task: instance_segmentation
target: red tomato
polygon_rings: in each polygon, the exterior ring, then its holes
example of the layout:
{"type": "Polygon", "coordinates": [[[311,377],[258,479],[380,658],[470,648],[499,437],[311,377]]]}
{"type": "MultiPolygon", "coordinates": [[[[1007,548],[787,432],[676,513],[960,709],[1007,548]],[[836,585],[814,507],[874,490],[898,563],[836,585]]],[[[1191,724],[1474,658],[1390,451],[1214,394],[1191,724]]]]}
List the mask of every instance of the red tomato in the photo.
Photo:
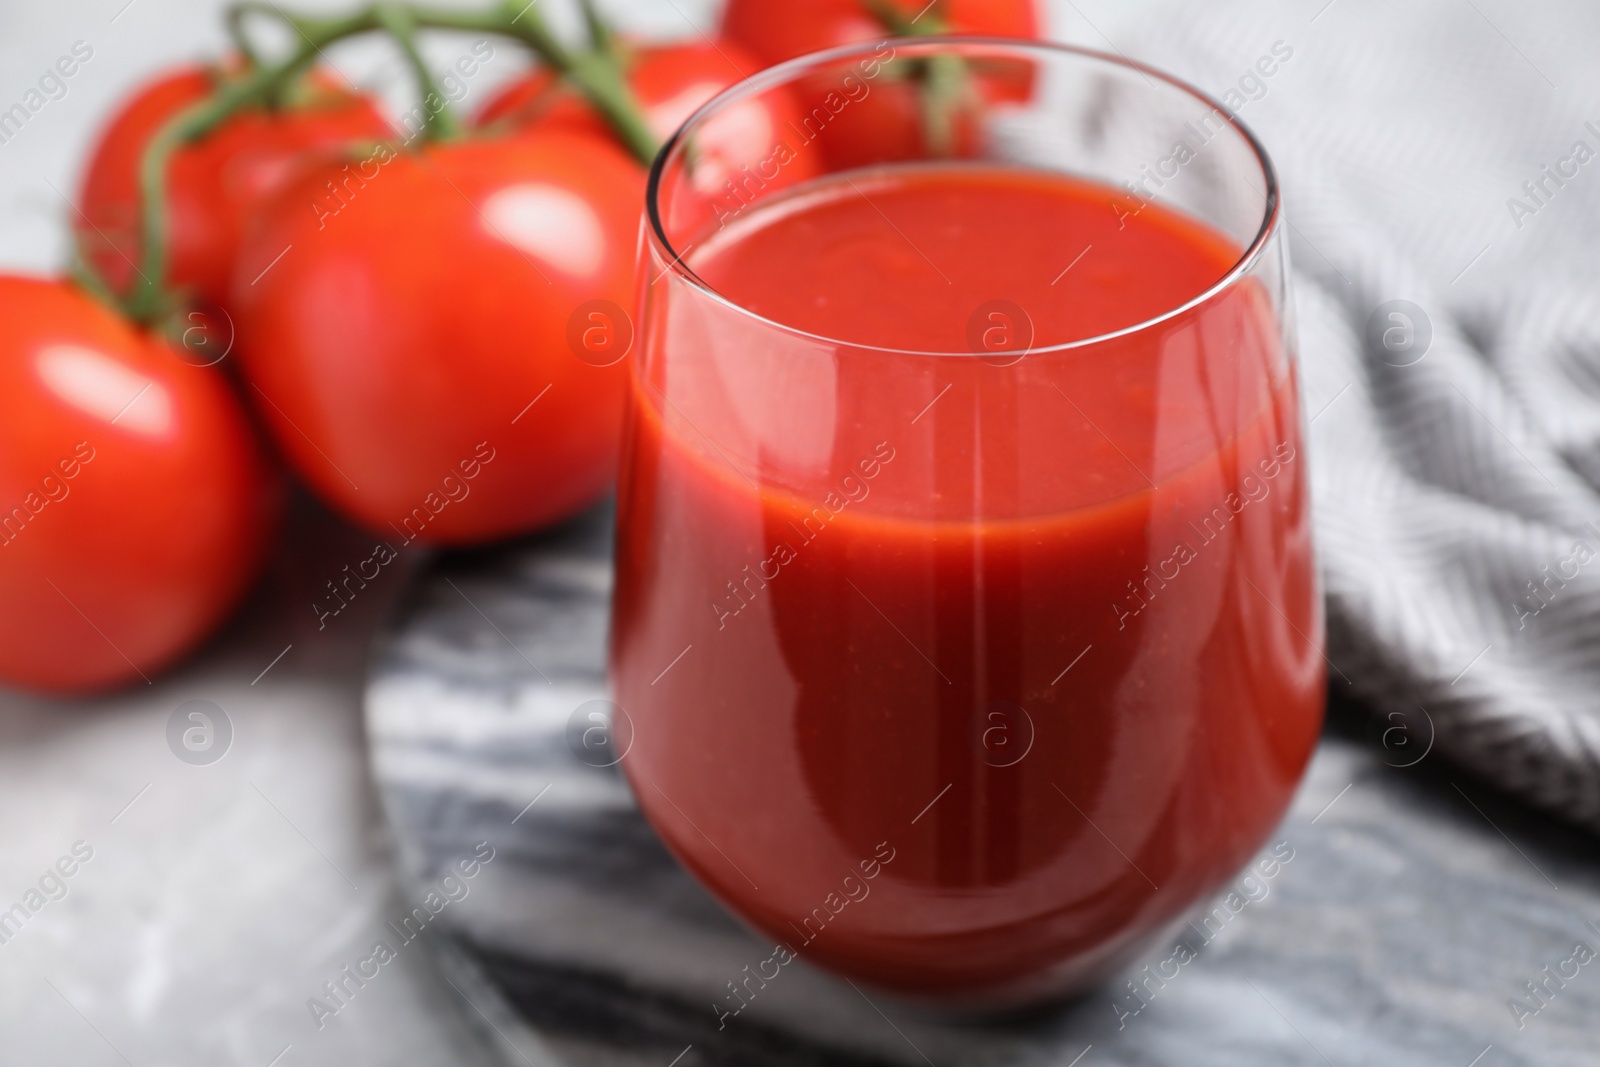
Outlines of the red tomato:
{"type": "Polygon", "coordinates": [[[643,174],[618,146],[595,136],[553,131],[537,139],[469,140],[399,154],[387,148],[341,171],[313,171],[281,192],[242,254],[233,298],[248,389],[282,450],[307,483],[342,514],[387,537],[441,544],[478,543],[537,528],[575,513],[605,494],[614,477],[632,331],[623,308],[632,305],[643,174]]]}
{"type": "MultiPolygon", "coordinates": [[[[393,131],[370,98],[337,88],[329,77],[315,75],[304,81],[291,105],[275,113],[257,107],[239,113],[198,142],[176,151],[170,162],[168,184],[169,228],[167,286],[191,289],[199,298],[224,305],[244,230],[264,199],[285,181],[303,155],[393,137],[393,131]]],[[[110,122],[93,151],[82,188],[76,226],[93,265],[117,292],[125,292],[138,276],[135,265],[141,263],[139,169],[147,144],[171,118],[208,97],[218,86],[216,70],[191,67],[165,75],[138,92],[110,122]]]]}
{"type": "MultiPolygon", "coordinates": [[[[924,86],[905,65],[867,61],[819,71],[796,84],[796,93],[811,129],[823,129],[816,142],[830,169],[839,170],[919,158],[931,151],[924,138],[924,86]]],[[[861,0],[815,0],[807,4],[775,3],[765,0],[728,0],[721,31],[770,65],[840,45],[884,40],[892,35],[861,0]]],[[[1037,38],[1042,21],[1032,0],[891,0],[909,18],[935,20],[950,33],[1020,38],[1037,38]]],[[[998,101],[1027,99],[1033,86],[1031,70],[993,69],[967,71],[971,92],[964,93],[950,112],[950,139],[941,153],[957,157],[974,155],[980,139],[975,109],[998,101]]],[[[893,50],[885,46],[876,58],[893,58],[893,50]]]]}
{"type": "MultiPolygon", "coordinates": [[[[771,0],[729,0],[723,12],[721,32],[770,65],[816,51],[852,43],[883,39],[890,34],[861,0],[809,0],[805,3],[782,3],[771,0]]],[[[933,0],[890,0],[909,19],[938,19],[947,32],[955,34],[1028,38],[1038,37],[1042,22],[1034,0],[933,0]]]]}
{"type": "Polygon", "coordinates": [[[217,371],[187,364],[164,342],[139,331],[66,283],[0,275],[0,482],[0,681],[51,692],[85,692],[152,676],[201,641],[234,607],[261,568],[276,524],[281,494],[240,406],[217,371]]]}

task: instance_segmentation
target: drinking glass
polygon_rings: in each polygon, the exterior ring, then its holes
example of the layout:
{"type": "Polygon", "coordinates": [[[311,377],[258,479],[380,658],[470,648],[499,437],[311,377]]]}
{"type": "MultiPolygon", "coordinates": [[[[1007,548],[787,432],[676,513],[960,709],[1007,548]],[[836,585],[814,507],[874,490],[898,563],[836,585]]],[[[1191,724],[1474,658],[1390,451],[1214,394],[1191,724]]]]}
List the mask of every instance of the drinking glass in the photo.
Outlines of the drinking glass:
{"type": "Polygon", "coordinates": [[[796,958],[915,999],[970,1007],[1007,1007],[1083,988],[1143,951],[1251,862],[1286,809],[1317,739],[1324,702],[1323,624],[1312,551],[1282,209],[1274,169],[1256,138],[1219,103],[1174,78],[1123,59],[1050,43],[918,37],[875,42],[805,57],[752,77],[701,108],[665,147],[650,176],[631,405],[620,482],[611,662],[615,698],[630,731],[622,767],[640,806],[669,849],[719,900],[774,944],[770,981],[796,958]],[[771,320],[717,290],[697,272],[697,253],[763,213],[803,211],[817,183],[853,181],[870,204],[900,176],[931,166],[1097,183],[1112,221],[1099,256],[1068,231],[1049,239],[1052,299],[1085,303],[1156,286],[1166,268],[1113,243],[1160,213],[1232,248],[1216,279],[1140,320],[1067,341],[1033,335],[1047,308],[999,290],[967,307],[929,309],[966,320],[965,341],[930,352],[894,342],[898,311],[873,321],[873,342],[771,320]]]}

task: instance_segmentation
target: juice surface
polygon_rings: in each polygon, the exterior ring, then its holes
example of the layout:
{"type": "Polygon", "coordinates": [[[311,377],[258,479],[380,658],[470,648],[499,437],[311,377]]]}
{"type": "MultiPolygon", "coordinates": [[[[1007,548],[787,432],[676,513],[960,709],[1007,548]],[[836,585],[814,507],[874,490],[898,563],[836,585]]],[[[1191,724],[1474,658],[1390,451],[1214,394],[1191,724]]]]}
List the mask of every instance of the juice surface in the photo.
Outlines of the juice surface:
{"type": "MultiPolygon", "coordinates": [[[[753,323],[674,278],[646,324],[621,490],[612,674],[636,736],[624,767],[641,805],[670,848],[720,897],[794,955],[909,993],[974,998],[1080,981],[1126,953],[1243,865],[1282,814],[1318,734],[1325,681],[1293,371],[1265,290],[1248,279],[1153,329],[1066,352],[981,360],[970,345],[972,316],[996,299],[1025,310],[1037,348],[1124,330],[1192,301],[1221,281],[1242,253],[1222,235],[1153,203],[1131,216],[1113,189],[1038,172],[949,163],[832,176],[751,208],[688,255],[688,266],[731,303],[831,344],[753,323]]],[[[729,1012],[757,992],[730,984],[729,1012]]]]}
{"type": "Polygon", "coordinates": [[[1126,193],[1041,172],[974,165],[921,164],[825,179],[759,209],[700,244],[687,261],[710,285],[737,304],[785,326],[855,344],[933,352],[970,354],[969,327],[973,312],[990,300],[1005,299],[1029,312],[1037,349],[1129,328],[1185,304],[1224,278],[1243,252],[1215,231],[1168,211],[1130,217],[1126,193]]]}

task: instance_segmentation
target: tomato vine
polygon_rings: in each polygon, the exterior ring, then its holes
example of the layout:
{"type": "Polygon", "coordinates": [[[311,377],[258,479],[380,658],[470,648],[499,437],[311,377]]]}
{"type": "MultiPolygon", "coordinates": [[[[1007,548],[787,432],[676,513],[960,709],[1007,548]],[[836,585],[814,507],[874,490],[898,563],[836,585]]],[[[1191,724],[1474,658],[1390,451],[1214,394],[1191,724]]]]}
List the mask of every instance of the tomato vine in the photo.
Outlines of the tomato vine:
{"type": "MultiPolygon", "coordinates": [[[[521,0],[507,0],[483,11],[449,9],[383,0],[344,15],[327,17],[290,13],[269,0],[238,0],[226,11],[226,24],[243,64],[242,71],[221,74],[215,94],[175,116],[152,139],[139,165],[141,257],[129,292],[116,294],[82,254],[73,268],[79,284],[135,321],[151,326],[183,310],[183,298],[165,285],[169,257],[167,183],[172,156],[184,146],[199,141],[239,112],[254,107],[276,110],[290,105],[289,92],[334,43],[366,33],[384,33],[396,42],[415,75],[418,93],[428,102],[422,141],[450,140],[462,132],[416,43],[419,30],[479,32],[508,37],[520,43],[585,96],[636,159],[648,165],[660,147],[627,83],[623,51],[591,0],[579,0],[589,38],[586,48],[568,48],[551,32],[536,7],[521,0]],[[248,19],[267,17],[289,29],[295,41],[287,57],[269,63],[247,33],[248,19]]],[[[916,73],[923,83],[929,141],[936,151],[953,142],[952,115],[966,80],[959,59],[941,63],[941,56],[916,73]]],[[[887,0],[860,0],[864,9],[892,34],[921,37],[946,32],[938,16],[911,19],[887,0]]]]}
{"type": "Polygon", "coordinates": [[[222,75],[215,94],[175,116],[153,137],[141,160],[139,173],[141,254],[136,278],[127,294],[115,294],[82,255],[74,270],[85,290],[112,302],[131,319],[150,326],[183,309],[181,298],[167,289],[168,231],[167,177],[172,157],[181,147],[200,140],[237,113],[252,107],[281,109],[292,86],[313,67],[326,48],[342,40],[367,33],[384,33],[394,40],[413,69],[422,98],[439,103],[426,107],[425,141],[447,140],[460,135],[460,125],[446,103],[415,42],[419,30],[446,30],[488,33],[519,41],[587,98],[634,156],[648,165],[659,146],[625,80],[624,62],[613,37],[590,0],[581,0],[590,39],[586,48],[570,49],[553,35],[534,6],[511,0],[484,11],[441,9],[405,3],[380,2],[336,18],[296,15],[264,0],[240,0],[227,11],[227,24],[244,64],[242,72],[222,75]],[[246,21],[253,16],[267,16],[285,25],[297,38],[289,54],[276,62],[267,62],[246,33],[246,21]]]}

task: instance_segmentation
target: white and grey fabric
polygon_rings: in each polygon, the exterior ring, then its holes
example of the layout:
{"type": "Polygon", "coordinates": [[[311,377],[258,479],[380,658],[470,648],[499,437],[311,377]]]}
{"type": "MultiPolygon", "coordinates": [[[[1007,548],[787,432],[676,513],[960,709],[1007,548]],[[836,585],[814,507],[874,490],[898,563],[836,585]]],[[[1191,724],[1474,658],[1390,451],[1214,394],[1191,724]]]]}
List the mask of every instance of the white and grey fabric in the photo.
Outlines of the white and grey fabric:
{"type": "Polygon", "coordinates": [[[1600,830],[1600,365],[1600,67],[1593,62],[1600,8],[1577,0],[1512,5],[1463,0],[1397,4],[1376,0],[1233,0],[1191,7],[1117,46],[1229,99],[1270,148],[1283,177],[1295,267],[1318,545],[1325,583],[1333,679],[1372,703],[1395,745],[1434,751],[1520,797],[1600,830]],[[1280,40],[1294,50],[1288,62],[1255,65],[1280,40]]]}

